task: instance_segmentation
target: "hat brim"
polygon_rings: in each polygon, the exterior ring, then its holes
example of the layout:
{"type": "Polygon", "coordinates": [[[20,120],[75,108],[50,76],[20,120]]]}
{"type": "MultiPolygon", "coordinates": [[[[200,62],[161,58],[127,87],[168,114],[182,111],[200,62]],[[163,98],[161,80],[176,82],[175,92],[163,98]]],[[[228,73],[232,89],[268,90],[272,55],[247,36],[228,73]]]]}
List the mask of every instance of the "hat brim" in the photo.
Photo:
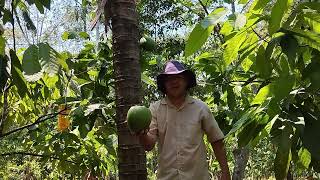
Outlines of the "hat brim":
{"type": "Polygon", "coordinates": [[[187,70],[183,70],[179,71],[167,72],[166,72],[159,74],[159,76],[164,75],[169,75],[180,74],[186,71],[189,71],[187,70]]]}
{"type": "Polygon", "coordinates": [[[184,74],[187,78],[188,83],[187,87],[188,89],[196,86],[197,85],[196,80],[196,78],[195,73],[190,70],[183,70],[179,71],[171,72],[162,73],[157,76],[157,84],[158,88],[161,92],[165,93],[165,88],[164,83],[166,75],[167,76],[178,74],[184,74]]]}

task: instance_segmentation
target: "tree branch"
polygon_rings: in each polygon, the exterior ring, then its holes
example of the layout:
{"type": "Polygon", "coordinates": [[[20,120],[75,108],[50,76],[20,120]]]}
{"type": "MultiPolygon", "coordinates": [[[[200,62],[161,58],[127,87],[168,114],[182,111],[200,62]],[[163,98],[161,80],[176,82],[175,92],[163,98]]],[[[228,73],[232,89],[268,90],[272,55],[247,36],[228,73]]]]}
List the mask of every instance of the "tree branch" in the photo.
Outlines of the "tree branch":
{"type": "Polygon", "coordinates": [[[235,14],[235,1],[233,0],[231,1],[232,13],[233,14],[235,14]]]}
{"type": "Polygon", "coordinates": [[[245,4],[240,12],[241,12],[242,14],[245,9],[249,4],[249,2],[250,4],[252,0],[248,0],[250,1],[246,1],[248,2],[245,4]]]}
{"type": "MultiPolygon", "coordinates": [[[[27,152],[9,152],[11,153],[6,153],[0,154],[0,156],[12,156],[16,155],[31,156],[46,158],[54,159],[59,160],[61,160],[60,158],[50,155],[40,154],[31,153],[27,152]]],[[[75,164],[79,164],[73,161],[67,160],[63,160],[64,161],[69,162],[75,164]]]]}
{"type": "Polygon", "coordinates": [[[201,15],[197,13],[197,12],[187,5],[181,2],[180,3],[181,5],[186,8],[193,13],[200,17],[201,17],[201,15]]]}
{"type": "Polygon", "coordinates": [[[11,12],[12,23],[11,21],[12,25],[13,29],[12,28],[13,36],[13,45],[14,51],[16,51],[16,47],[15,32],[14,17],[14,0],[12,0],[11,5],[12,14],[11,12]]]}
{"type": "Polygon", "coordinates": [[[40,123],[52,118],[56,116],[67,109],[67,107],[65,107],[65,108],[61,110],[58,112],[54,113],[41,116],[33,123],[29,124],[13,130],[3,134],[0,134],[0,139],[11,134],[33,126],[40,123]]]}
{"type": "Polygon", "coordinates": [[[270,43],[266,40],[264,39],[268,36],[263,37],[260,35],[251,27],[251,28],[255,34],[259,37],[259,39],[264,41],[268,43],[270,43]]]}
{"type": "Polygon", "coordinates": [[[234,83],[243,83],[247,85],[247,84],[254,83],[262,83],[265,81],[261,80],[241,80],[237,81],[228,81],[219,83],[215,83],[201,82],[197,83],[200,84],[204,84],[217,86],[215,85],[224,85],[234,83]]]}
{"type": "Polygon", "coordinates": [[[208,14],[209,16],[209,13],[206,6],[205,6],[201,0],[199,0],[199,2],[204,10],[207,16],[208,14]]]}

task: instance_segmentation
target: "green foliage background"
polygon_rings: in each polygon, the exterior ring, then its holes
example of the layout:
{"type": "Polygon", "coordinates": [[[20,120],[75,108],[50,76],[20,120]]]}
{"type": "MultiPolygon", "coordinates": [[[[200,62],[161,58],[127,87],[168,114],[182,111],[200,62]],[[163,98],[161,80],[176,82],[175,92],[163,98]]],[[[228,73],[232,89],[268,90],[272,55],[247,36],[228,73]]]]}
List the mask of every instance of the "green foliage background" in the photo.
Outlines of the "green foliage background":
{"type": "MultiPolygon", "coordinates": [[[[154,79],[168,59],[180,59],[198,75],[198,86],[190,93],[206,102],[210,107],[226,137],[230,167],[235,166],[232,151],[239,148],[249,149],[250,155],[247,163],[245,177],[251,179],[272,177],[283,180],[290,173],[297,178],[313,177],[319,179],[320,165],[320,147],[318,142],[320,125],[319,101],[320,59],[320,32],[319,17],[320,5],[319,1],[265,0],[216,1],[212,0],[197,1],[179,0],[141,1],[136,4],[139,15],[141,38],[140,42],[141,54],[140,62],[142,70],[141,78],[144,91],[143,104],[147,106],[162,96],[156,89],[154,79]]],[[[40,21],[34,15],[45,17],[63,1],[16,0],[0,2],[0,70],[0,109],[1,114],[0,139],[0,176],[6,179],[19,179],[32,176],[38,179],[78,179],[89,174],[102,178],[117,178],[117,141],[115,119],[115,98],[112,59],[111,34],[102,35],[98,24],[95,36],[88,28],[88,21],[95,17],[94,9],[99,5],[95,0],[84,0],[68,9],[67,22],[82,22],[76,26],[64,25],[65,29],[58,36],[48,33],[41,34],[40,21]],[[65,105],[71,110],[69,116],[72,125],[64,132],[57,131],[57,119],[60,112],[59,105],[65,105]],[[19,42],[28,42],[20,46],[19,42]]],[[[147,167],[149,178],[154,180],[157,166],[157,149],[147,153],[147,167]]],[[[208,145],[208,162],[213,179],[220,172],[212,150],[208,145]]],[[[101,17],[100,22],[105,21],[108,17],[101,17]]]]}

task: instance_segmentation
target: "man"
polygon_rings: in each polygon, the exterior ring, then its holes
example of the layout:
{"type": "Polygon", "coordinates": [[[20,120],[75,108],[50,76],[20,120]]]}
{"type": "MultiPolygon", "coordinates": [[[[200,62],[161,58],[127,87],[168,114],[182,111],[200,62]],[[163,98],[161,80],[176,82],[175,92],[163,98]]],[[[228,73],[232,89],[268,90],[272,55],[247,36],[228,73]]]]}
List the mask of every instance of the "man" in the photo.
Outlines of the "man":
{"type": "Polygon", "coordinates": [[[158,180],[209,180],[208,166],[206,159],[206,150],[202,135],[206,134],[211,144],[222,171],[221,179],[226,180],[230,180],[230,175],[226,157],[223,140],[224,136],[213,116],[208,106],[203,102],[193,98],[188,95],[188,90],[196,85],[196,79],[195,75],[192,71],[185,69],[181,63],[173,60],[166,63],[165,71],[157,76],[157,81],[158,89],[165,94],[164,98],[151,105],[150,109],[152,113],[152,120],[148,131],[139,134],[139,140],[146,150],[151,151],[157,141],[159,148],[158,169],[157,176],[158,180]]]}

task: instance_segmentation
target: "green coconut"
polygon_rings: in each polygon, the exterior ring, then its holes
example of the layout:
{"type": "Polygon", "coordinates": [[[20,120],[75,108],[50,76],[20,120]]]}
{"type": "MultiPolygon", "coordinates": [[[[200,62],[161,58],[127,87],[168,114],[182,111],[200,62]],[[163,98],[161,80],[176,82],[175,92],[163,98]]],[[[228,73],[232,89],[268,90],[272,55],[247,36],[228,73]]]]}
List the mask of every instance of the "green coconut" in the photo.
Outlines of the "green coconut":
{"type": "Polygon", "coordinates": [[[147,108],[148,107],[135,105],[136,106],[132,106],[128,111],[127,116],[127,121],[130,131],[134,132],[138,132],[148,128],[150,124],[152,116],[151,113],[151,111],[147,108]]]}
{"type": "Polygon", "coordinates": [[[150,37],[146,36],[145,36],[141,38],[140,41],[140,46],[143,47],[141,48],[146,50],[149,51],[154,51],[156,49],[157,45],[155,41],[150,37]]]}

